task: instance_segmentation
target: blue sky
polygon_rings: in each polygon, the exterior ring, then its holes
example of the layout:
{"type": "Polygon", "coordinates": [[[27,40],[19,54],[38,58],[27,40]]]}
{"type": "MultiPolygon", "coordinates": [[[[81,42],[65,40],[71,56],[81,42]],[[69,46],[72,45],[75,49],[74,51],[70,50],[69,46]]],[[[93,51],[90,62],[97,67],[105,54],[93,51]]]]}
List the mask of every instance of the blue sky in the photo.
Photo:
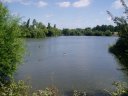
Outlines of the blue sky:
{"type": "MultiPolygon", "coordinates": [[[[60,28],[78,28],[93,27],[97,25],[108,24],[113,24],[113,23],[108,15],[107,16],[106,10],[108,10],[112,12],[114,16],[121,16],[123,11],[123,9],[121,5],[120,0],[0,0],[1,1],[8,7],[12,15],[13,14],[21,16],[23,21],[29,19],[27,18],[35,19],[38,21],[40,21],[46,25],[49,21],[52,25],[55,24],[60,28]]],[[[128,0],[125,0],[127,3],[128,5],[128,0]]]]}

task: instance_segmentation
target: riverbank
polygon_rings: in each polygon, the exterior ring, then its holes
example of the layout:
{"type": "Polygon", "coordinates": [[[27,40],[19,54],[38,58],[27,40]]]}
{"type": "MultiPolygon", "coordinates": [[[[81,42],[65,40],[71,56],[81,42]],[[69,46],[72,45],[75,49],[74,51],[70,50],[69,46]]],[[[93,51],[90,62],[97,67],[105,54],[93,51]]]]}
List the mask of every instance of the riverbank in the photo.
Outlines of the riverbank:
{"type": "Polygon", "coordinates": [[[128,94],[128,88],[126,84],[128,83],[120,82],[116,82],[113,84],[115,87],[115,91],[111,92],[111,91],[104,90],[98,91],[94,93],[89,93],[85,91],[77,90],[73,90],[66,93],[61,93],[59,89],[56,87],[52,85],[51,87],[48,87],[42,90],[36,90],[32,91],[32,86],[24,81],[21,80],[17,82],[13,81],[9,83],[11,84],[6,85],[2,84],[0,84],[1,88],[0,86],[0,94],[1,94],[0,96],[127,96],[128,94]]]}

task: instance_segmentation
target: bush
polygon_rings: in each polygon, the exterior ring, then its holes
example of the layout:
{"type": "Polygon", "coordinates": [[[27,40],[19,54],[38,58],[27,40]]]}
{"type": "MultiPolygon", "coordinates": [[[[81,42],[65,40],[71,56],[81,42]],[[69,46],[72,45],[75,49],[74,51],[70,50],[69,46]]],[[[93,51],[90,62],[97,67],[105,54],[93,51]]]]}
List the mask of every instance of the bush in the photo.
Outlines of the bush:
{"type": "Polygon", "coordinates": [[[94,36],[102,36],[103,34],[103,32],[101,31],[97,31],[97,29],[94,33],[94,36]]]}
{"type": "Polygon", "coordinates": [[[110,30],[106,30],[104,33],[105,36],[111,36],[112,34],[112,32],[110,30]]]}
{"type": "Polygon", "coordinates": [[[114,54],[119,56],[120,55],[128,55],[128,7],[125,2],[124,0],[120,0],[122,4],[122,5],[124,8],[124,12],[123,12],[125,15],[121,17],[112,17],[114,16],[110,13],[112,12],[107,11],[107,12],[111,17],[112,19],[119,29],[118,28],[119,33],[118,31],[119,37],[119,38],[116,43],[116,44],[111,47],[110,48],[110,52],[114,53],[114,54]]]}
{"type": "Polygon", "coordinates": [[[0,96],[59,96],[58,89],[55,87],[50,87],[43,90],[38,90],[34,92],[32,91],[32,87],[24,81],[21,80],[17,82],[12,81],[9,85],[0,84],[1,88],[0,86],[0,96]]]}
{"type": "Polygon", "coordinates": [[[114,82],[113,85],[114,85],[116,90],[112,92],[106,91],[112,96],[128,96],[128,90],[127,83],[123,82],[114,82]]]}
{"type": "Polygon", "coordinates": [[[128,55],[128,50],[127,52],[128,48],[128,40],[127,40],[124,38],[119,38],[116,43],[117,44],[114,44],[111,48],[110,46],[109,51],[115,54],[116,55],[125,55],[123,54],[128,55]]]}
{"type": "Polygon", "coordinates": [[[20,38],[19,38],[21,34],[20,32],[19,25],[18,26],[19,19],[15,17],[10,16],[7,8],[1,3],[0,4],[0,10],[2,10],[0,16],[0,22],[1,20],[0,25],[1,25],[0,28],[0,80],[1,82],[5,82],[7,80],[11,77],[12,77],[13,74],[17,68],[17,67],[21,60],[23,55],[23,40],[20,38]]]}

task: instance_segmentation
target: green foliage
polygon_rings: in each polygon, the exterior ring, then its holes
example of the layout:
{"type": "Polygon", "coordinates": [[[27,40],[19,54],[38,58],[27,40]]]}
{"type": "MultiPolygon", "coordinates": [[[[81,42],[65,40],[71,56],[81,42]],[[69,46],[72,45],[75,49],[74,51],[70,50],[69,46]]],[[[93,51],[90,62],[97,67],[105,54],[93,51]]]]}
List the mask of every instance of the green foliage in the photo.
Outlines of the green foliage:
{"type": "Polygon", "coordinates": [[[113,84],[115,87],[115,91],[111,92],[107,91],[111,96],[127,96],[128,94],[128,87],[127,83],[123,82],[114,82],[113,84]]]}
{"type": "Polygon", "coordinates": [[[89,36],[93,36],[94,35],[92,29],[90,28],[85,28],[84,33],[84,35],[89,36]]]}
{"type": "Polygon", "coordinates": [[[104,34],[106,36],[111,36],[112,34],[112,32],[110,30],[106,30],[104,34]]]}
{"type": "Polygon", "coordinates": [[[58,28],[57,29],[55,24],[54,27],[51,26],[49,22],[47,27],[43,24],[41,22],[37,22],[35,18],[32,22],[32,25],[30,25],[30,20],[29,18],[27,22],[23,22],[20,27],[22,31],[22,37],[33,38],[43,38],[53,36],[57,36],[61,34],[60,30],[58,28]]]}
{"type": "Polygon", "coordinates": [[[67,28],[62,30],[62,34],[66,36],[110,36],[114,34],[111,34],[115,31],[114,30],[115,27],[111,25],[103,25],[101,26],[97,25],[96,27],[92,28],[88,27],[84,29],[79,28],[73,29],[69,29],[67,28]]]}
{"type": "Polygon", "coordinates": [[[8,9],[4,7],[4,6],[1,2],[0,4],[0,27],[4,26],[3,25],[4,20],[6,20],[6,16],[8,15],[8,9]]]}
{"type": "Polygon", "coordinates": [[[15,17],[10,16],[6,7],[5,8],[1,2],[0,5],[0,10],[2,10],[4,11],[1,11],[0,18],[1,16],[0,21],[1,21],[0,24],[1,25],[0,28],[0,81],[3,82],[4,82],[6,78],[7,79],[11,77],[17,68],[17,67],[21,60],[23,55],[23,40],[20,38],[19,38],[21,35],[18,23],[19,21],[19,19],[15,17]],[[3,20],[4,18],[4,22],[3,20]]]}
{"type": "Polygon", "coordinates": [[[30,22],[30,17],[27,22],[26,27],[29,28],[30,22]]]}
{"type": "Polygon", "coordinates": [[[47,28],[50,29],[51,29],[51,24],[49,22],[47,28]]]}
{"type": "MultiPolygon", "coordinates": [[[[30,84],[26,82],[21,80],[17,82],[16,82],[12,80],[12,82],[9,82],[11,83],[7,85],[0,83],[0,96],[63,96],[55,86],[49,87],[42,90],[33,90],[31,85],[30,84]]],[[[107,90],[106,91],[111,95],[105,95],[108,96],[127,96],[128,94],[128,88],[127,83],[123,82],[114,82],[113,84],[115,88],[115,90],[111,92],[107,90]]],[[[74,89],[73,94],[70,94],[70,96],[88,96],[86,92],[87,91],[75,90],[74,89]]]]}
{"type": "Polygon", "coordinates": [[[53,28],[49,22],[47,26],[47,27],[40,22],[37,22],[35,18],[32,22],[32,25],[30,25],[30,19],[28,19],[27,22],[23,22],[20,27],[22,31],[22,37],[33,38],[41,38],[55,36],[63,35],[66,36],[109,36],[114,35],[111,33],[115,33],[113,32],[117,31],[114,26],[110,25],[100,25],[102,26],[97,25],[96,27],[92,28],[88,27],[84,29],[78,28],[74,29],[70,29],[66,28],[62,30],[58,29],[56,26],[56,24],[54,24],[53,28]]]}
{"type": "MultiPolygon", "coordinates": [[[[128,68],[128,7],[124,1],[125,0],[120,0],[124,8],[125,12],[124,11],[125,15],[124,13],[125,16],[119,17],[113,17],[113,16],[108,10],[107,12],[111,17],[114,22],[117,26],[116,28],[118,28],[119,39],[117,41],[114,45],[109,48],[109,51],[115,55],[118,59],[119,61],[123,66],[124,67],[123,70],[127,70],[128,68]]],[[[128,94],[128,86],[127,89],[124,83],[116,82],[118,83],[113,84],[115,85],[117,90],[116,91],[111,93],[112,95],[113,96],[128,96],[125,94],[128,94]]]]}
{"type": "Polygon", "coordinates": [[[68,36],[70,35],[70,33],[69,29],[63,29],[62,32],[63,35],[68,36]]]}
{"type": "Polygon", "coordinates": [[[9,84],[8,85],[0,84],[1,88],[0,86],[0,96],[30,96],[30,91],[31,87],[25,83],[25,82],[21,80],[22,81],[18,81],[17,83],[13,81],[9,84]]]}
{"type": "Polygon", "coordinates": [[[33,27],[35,28],[37,24],[37,22],[35,18],[32,23],[33,27]]]}
{"type": "Polygon", "coordinates": [[[128,23],[126,18],[122,17],[118,18],[120,17],[115,17],[114,21],[117,25],[119,29],[119,36],[122,38],[128,38],[128,23]]]}
{"type": "Polygon", "coordinates": [[[119,33],[118,31],[119,35],[119,38],[116,43],[116,44],[111,47],[110,48],[110,52],[111,52],[118,56],[119,58],[119,55],[123,55],[124,54],[128,56],[128,8],[124,1],[125,0],[121,0],[122,5],[124,6],[125,12],[124,11],[125,15],[126,16],[118,17],[113,17],[113,16],[108,10],[107,12],[111,17],[115,24],[116,22],[118,29],[119,33]]]}
{"type": "Polygon", "coordinates": [[[56,24],[54,24],[53,28],[49,22],[47,27],[48,31],[47,35],[48,37],[53,36],[58,36],[62,33],[61,32],[60,30],[56,28],[56,24]]]}
{"type": "Polygon", "coordinates": [[[101,31],[96,30],[94,33],[94,36],[102,36],[103,34],[103,32],[101,31]]]}
{"type": "Polygon", "coordinates": [[[56,28],[56,24],[54,24],[54,28],[56,28]]]}
{"type": "Polygon", "coordinates": [[[0,86],[0,96],[59,96],[59,93],[57,88],[55,87],[50,87],[43,90],[38,90],[34,92],[32,91],[32,87],[24,81],[21,80],[17,82],[13,81],[9,84],[8,85],[0,84],[1,88],[0,86]]]}
{"type": "Polygon", "coordinates": [[[128,51],[128,40],[127,40],[123,38],[119,38],[115,44],[111,47],[110,48],[110,52],[114,53],[114,54],[118,55],[119,53],[119,55],[122,54],[126,54],[127,55],[128,54],[127,49],[128,51]],[[117,53],[118,54],[116,54],[116,53],[117,53]]]}

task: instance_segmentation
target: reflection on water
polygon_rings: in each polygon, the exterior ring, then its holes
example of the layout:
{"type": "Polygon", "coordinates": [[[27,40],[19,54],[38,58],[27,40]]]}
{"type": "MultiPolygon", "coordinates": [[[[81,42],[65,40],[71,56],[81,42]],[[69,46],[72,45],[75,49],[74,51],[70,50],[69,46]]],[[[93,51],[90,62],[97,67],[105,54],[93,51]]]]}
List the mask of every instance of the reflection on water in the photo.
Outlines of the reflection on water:
{"type": "Polygon", "coordinates": [[[118,70],[120,70],[124,71],[128,76],[128,55],[123,53],[118,54],[120,55],[115,55],[115,59],[117,60],[117,63],[118,61],[121,66],[122,67],[118,70]]]}
{"type": "Polygon", "coordinates": [[[114,37],[90,37],[82,36],[78,37],[76,36],[68,37],[60,36],[62,37],[57,37],[42,39],[27,39],[27,45],[28,53],[30,53],[30,55],[26,55],[25,60],[25,64],[21,65],[15,76],[16,80],[22,79],[26,79],[28,76],[31,77],[32,86],[37,89],[44,88],[53,84],[55,85],[61,90],[65,92],[70,90],[77,89],[95,92],[98,90],[110,89],[112,87],[112,83],[115,81],[128,81],[128,77],[126,73],[121,70],[116,70],[121,68],[120,63],[116,61],[116,60],[113,55],[108,52],[108,50],[109,46],[113,44],[116,40],[118,38],[114,37]]]}
{"type": "Polygon", "coordinates": [[[120,63],[121,64],[125,67],[126,67],[127,70],[128,68],[128,55],[123,54],[119,57],[116,57],[119,59],[120,63]]]}

